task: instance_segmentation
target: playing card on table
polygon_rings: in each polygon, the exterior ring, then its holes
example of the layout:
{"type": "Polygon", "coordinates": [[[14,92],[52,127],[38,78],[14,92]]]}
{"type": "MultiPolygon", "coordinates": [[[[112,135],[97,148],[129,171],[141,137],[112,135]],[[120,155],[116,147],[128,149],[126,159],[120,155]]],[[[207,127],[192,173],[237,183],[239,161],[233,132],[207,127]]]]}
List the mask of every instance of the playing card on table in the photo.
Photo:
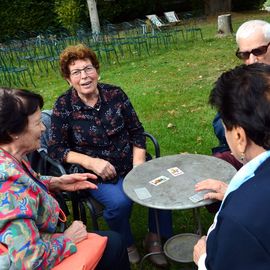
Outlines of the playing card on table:
{"type": "Polygon", "coordinates": [[[167,181],[168,179],[169,181],[169,178],[165,176],[160,176],[148,182],[151,184],[155,186],[157,186],[167,181]]]}
{"type": "Polygon", "coordinates": [[[206,193],[197,193],[193,195],[188,198],[194,203],[200,202],[200,201],[204,200],[204,194],[206,193]]]}
{"type": "Polygon", "coordinates": [[[173,167],[168,169],[167,169],[169,173],[173,175],[174,176],[178,176],[184,174],[184,172],[177,167],[173,167]]]}
{"type": "Polygon", "coordinates": [[[152,197],[152,196],[148,190],[146,190],[148,189],[144,187],[142,188],[138,188],[134,189],[135,192],[139,199],[142,200],[147,199],[152,197]]]}

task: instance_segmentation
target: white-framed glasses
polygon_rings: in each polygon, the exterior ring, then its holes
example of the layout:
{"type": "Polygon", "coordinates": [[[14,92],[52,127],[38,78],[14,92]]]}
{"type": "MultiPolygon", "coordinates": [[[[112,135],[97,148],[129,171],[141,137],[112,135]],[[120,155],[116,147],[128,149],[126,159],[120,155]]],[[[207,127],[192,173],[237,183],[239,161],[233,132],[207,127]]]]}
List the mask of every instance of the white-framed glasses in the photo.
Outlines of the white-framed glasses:
{"type": "Polygon", "coordinates": [[[81,69],[76,69],[71,71],[70,74],[73,77],[79,77],[81,76],[81,72],[83,71],[88,75],[96,71],[95,67],[92,66],[92,65],[88,65],[90,66],[87,66],[81,69]]]}

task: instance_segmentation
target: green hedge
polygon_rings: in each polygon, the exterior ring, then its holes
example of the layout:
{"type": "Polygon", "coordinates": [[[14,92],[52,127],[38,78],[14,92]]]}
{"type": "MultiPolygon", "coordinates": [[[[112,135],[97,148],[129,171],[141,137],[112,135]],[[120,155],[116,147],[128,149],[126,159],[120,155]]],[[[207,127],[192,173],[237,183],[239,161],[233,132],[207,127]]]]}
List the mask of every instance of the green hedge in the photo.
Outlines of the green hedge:
{"type": "MultiPolygon", "coordinates": [[[[31,36],[35,36],[39,33],[51,29],[62,29],[63,27],[74,33],[79,26],[85,26],[90,27],[90,23],[87,2],[86,0],[49,0],[45,1],[31,0],[0,0],[0,42],[8,39],[23,38],[31,36]],[[56,7],[58,2],[58,10],[56,7]]],[[[203,0],[170,0],[166,1],[154,0],[106,0],[96,0],[101,24],[106,20],[115,23],[134,20],[136,18],[145,19],[145,15],[154,13],[163,16],[163,12],[173,10],[178,13],[197,10],[203,10],[203,0]]],[[[232,7],[233,11],[248,10],[253,10],[261,8],[266,0],[232,0],[232,7]]]]}
{"type": "Polygon", "coordinates": [[[232,10],[235,11],[252,10],[258,10],[262,8],[265,1],[266,0],[232,0],[232,10]]]}
{"type": "Polygon", "coordinates": [[[0,39],[3,40],[8,38],[12,39],[17,38],[23,38],[23,35],[30,35],[34,31],[38,32],[47,30],[49,28],[56,27],[58,26],[55,19],[55,15],[53,10],[54,4],[54,0],[41,1],[33,0],[0,0],[0,16],[1,20],[0,27],[0,39]]]}

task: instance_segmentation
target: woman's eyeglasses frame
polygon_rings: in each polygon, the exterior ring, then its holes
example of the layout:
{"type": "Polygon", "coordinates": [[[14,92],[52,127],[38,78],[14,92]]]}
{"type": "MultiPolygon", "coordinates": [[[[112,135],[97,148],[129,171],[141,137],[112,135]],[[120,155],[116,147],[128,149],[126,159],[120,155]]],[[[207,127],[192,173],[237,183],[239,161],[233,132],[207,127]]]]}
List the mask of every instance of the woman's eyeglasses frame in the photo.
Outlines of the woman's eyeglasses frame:
{"type": "Polygon", "coordinates": [[[70,72],[70,76],[74,77],[75,78],[79,77],[81,76],[81,72],[83,71],[87,74],[89,75],[90,74],[96,71],[95,67],[91,65],[89,65],[81,69],[75,69],[71,71],[70,72]]]}

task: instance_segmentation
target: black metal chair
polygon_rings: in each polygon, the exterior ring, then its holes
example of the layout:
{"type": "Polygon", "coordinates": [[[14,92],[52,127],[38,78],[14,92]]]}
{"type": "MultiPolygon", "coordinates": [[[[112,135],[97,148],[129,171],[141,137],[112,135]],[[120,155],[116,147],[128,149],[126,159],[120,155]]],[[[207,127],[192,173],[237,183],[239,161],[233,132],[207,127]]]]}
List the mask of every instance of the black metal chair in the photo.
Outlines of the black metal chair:
{"type": "MultiPolygon", "coordinates": [[[[77,209],[77,213],[79,213],[80,218],[86,225],[87,223],[87,218],[86,209],[84,206],[86,205],[91,217],[93,229],[98,231],[99,227],[98,222],[98,218],[103,216],[103,214],[104,206],[92,197],[88,193],[84,191],[79,191],[81,192],[78,192],[77,196],[73,198],[74,200],[74,205],[78,204],[77,209]]],[[[151,141],[153,145],[153,149],[155,157],[156,158],[160,157],[160,147],[158,142],[156,138],[151,134],[147,132],[144,132],[144,135],[151,141]]],[[[146,159],[146,161],[150,160],[154,157],[148,152],[147,152],[146,159]]]]}
{"type": "MultiPolygon", "coordinates": [[[[42,175],[46,175],[59,176],[65,174],[65,170],[63,169],[62,165],[55,161],[50,158],[44,150],[40,151],[35,151],[27,155],[27,157],[30,163],[32,168],[36,172],[42,175]]],[[[66,216],[70,216],[70,212],[66,203],[67,199],[68,193],[64,192],[57,192],[53,194],[55,198],[58,202],[62,211],[64,212],[66,216]]],[[[63,222],[59,220],[59,231],[63,232],[66,228],[66,224],[63,222]]]]}
{"type": "MultiPolygon", "coordinates": [[[[98,219],[103,216],[104,206],[96,200],[86,191],[78,191],[74,192],[62,192],[60,197],[66,201],[70,201],[72,205],[72,210],[73,220],[82,220],[87,225],[87,209],[88,209],[92,222],[92,226],[94,230],[99,230],[98,219]]],[[[52,175],[57,176],[67,174],[67,170],[60,162],[53,160],[48,156],[47,151],[46,144],[48,140],[46,132],[45,132],[42,139],[41,148],[39,151],[36,151],[29,155],[29,160],[34,170],[44,175],[52,175]]],[[[150,160],[154,157],[156,158],[160,157],[160,148],[157,139],[151,134],[145,131],[144,134],[152,143],[151,147],[147,144],[149,146],[147,153],[146,160],[150,160]],[[153,152],[153,155],[149,154],[153,152]]],[[[42,112],[42,119],[48,131],[50,128],[50,120],[51,110],[47,110],[42,112]]],[[[84,172],[83,168],[76,164],[72,164],[71,168],[68,169],[69,173],[84,172]]],[[[65,209],[61,209],[69,215],[68,209],[61,205],[65,209]]]]}

